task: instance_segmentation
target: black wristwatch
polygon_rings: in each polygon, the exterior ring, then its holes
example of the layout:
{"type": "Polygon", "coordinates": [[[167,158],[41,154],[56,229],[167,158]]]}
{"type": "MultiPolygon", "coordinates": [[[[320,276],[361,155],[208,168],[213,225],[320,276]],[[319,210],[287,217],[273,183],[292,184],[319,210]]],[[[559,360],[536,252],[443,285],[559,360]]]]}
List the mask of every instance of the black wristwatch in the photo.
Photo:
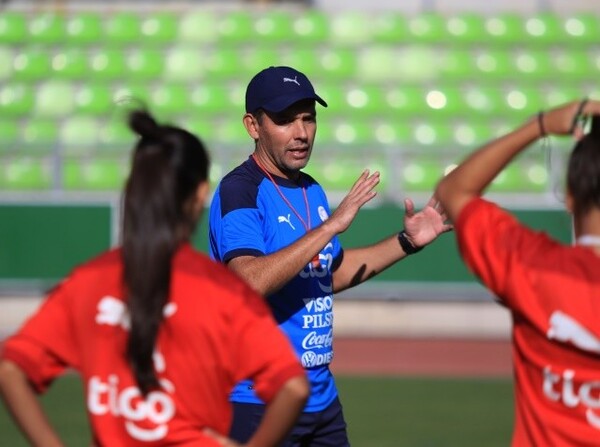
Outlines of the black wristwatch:
{"type": "Polygon", "coordinates": [[[399,243],[406,255],[411,255],[420,251],[424,248],[423,246],[419,247],[415,247],[409,240],[407,236],[406,232],[403,228],[403,230],[399,232],[397,236],[399,243]]]}

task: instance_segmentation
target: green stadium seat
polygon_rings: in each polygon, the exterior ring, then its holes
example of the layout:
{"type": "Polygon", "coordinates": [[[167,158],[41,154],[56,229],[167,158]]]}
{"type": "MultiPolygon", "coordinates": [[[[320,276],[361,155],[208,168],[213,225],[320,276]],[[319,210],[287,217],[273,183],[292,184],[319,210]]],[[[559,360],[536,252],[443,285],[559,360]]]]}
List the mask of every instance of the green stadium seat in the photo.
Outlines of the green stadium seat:
{"type": "Polygon", "coordinates": [[[87,52],[83,51],[79,48],[68,48],[53,55],[51,63],[52,74],[57,78],[75,80],[86,79],[89,72],[88,57],[87,52]]]}
{"type": "Polygon", "coordinates": [[[394,117],[389,117],[385,119],[378,120],[372,124],[373,128],[373,140],[380,145],[392,148],[394,150],[401,150],[405,149],[413,143],[413,139],[410,126],[404,121],[395,119],[394,117]]]}
{"type": "Polygon", "coordinates": [[[167,50],[163,67],[163,76],[165,80],[177,82],[183,81],[200,82],[205,76],[211,63],[207,61],[203,52],[194,47],[180,46],[174,46],[167,50]]]}
{"type": "Polygon", "coordinates": [[[321,72],[324,77],[338,79],[344,79],[353,78],[357,70],[356,52],[350,49],[344,48],[335,48],[325,48],[319,51],[318,56],[318,60],[321,66],[321,72]]]}
{"type": "Polygon", "coordinates": [[[129,12],[114,12],[104,17],[103,22],[103,27],[105,43],[117,46],[138,42],[142,34],[140,19],[140,14],[129,12]]]}
{"type": "Polygon", "coordinates": [[[127,66],[124,52],[117,49],[105,49],[103,48],[91,54],[89,59],[90,75],[93,79],[113,80],[122,78],[126,72],[127,66]]]}
{"type": "Polygon", "coordinates": [[[218,24],[216,15],[213,11],[205,10],[194,10],[180,16],[177,38],[174,41],[174,43],[180,42],[184,44],[207,44],[216,42],[219,37],[218,32],[218,24]]]}
{"type": "Polygon", "coordinates": [[[146,80],[160,79],[164,68],[164,62],[165,58],[162,52],[154,49],[142,48],[138,47],[129,51],[125,59],[126,71],[126,75],[132,79],[141,81],[146,80]]]}
{"type": "Polygon", "coordinates": [[[85,83],[76,89],[74,101],[75,100],[76,113],[78,113],[95,116],[103,115],[111,111],[114,106],[111,89],[108,85],[100,83],[85,83]]]}
{"type": "Polygon", "coordinates": [[[240,10],[238,11],[224,12],[217,20],[217,29],[219,36],[219,41],[226,43],[244,43],[251,41],[255,38],[254,25],[254,19],[249,11],[240,10]]]}
{"type": "Polygon", "coordinates": [[[12,48],[8,46],[4,46],[0,45],[0,82],[4,82],[6,80],[11,78],[13,74],[13,62],[16,56],[15,52],[12,48]]]}
{"type": "Polygon", "coordinates": [[[329,106],[325,109],[317,107],[317,113],[329,117],[335,117],[347,113],[348,109],[346,105],[346,88],[338,84],[327,82],[328,83],[323,82],[315,85],[315,89],[319,96],[326,101],[329,106]]]}
{"type": "Polygon", "coordinates": [[[233,163],[236,165],[242,162],[244,158],[251,153],[252,141],[240,119],[236,121],[230,120],[222,120],[216,123],[216,127],[215,138],[219,145],[224,145],[230,149],[233,148],[247,152],[246,156],[242,157],[234,157],[233,163]]]}
{"type": "Polygon", "coordinates": [[[67,41],[78,46],[85,45],[95,44],[102,41],[103,37],[103,30],[102,17],[99,13],[83,12],[73,12],[66,20],[65,29],[67,41]]]}
{"type": "Polygon", "coordinates": [[[408,25],[407,24],[408,20],[401,12],[388,11],[390,12],[375,14],[371,19],[371,40],[375,43],[390,44],[395,45],[409,41],[408,25]]]}
{"type": "Polygon", "coordinates": [[[51,13],[40,13],[32,16],[27,22],[28,28],[28,39],[31,43],[52,44],[57,44],[65,41],[66,29],[64,18],[62,15],[51,13]]]}
{"type": "Polygon", "coordinates": [[[479,76],[479,69],[476,64],[477,57],[471,51],[464,49],[445,48],[437,54],[440,60],[439,67],[439,78],[444,81],[453,82],[458,82],[469,81],[475,77],[479,76]]]}
{"type": "Polygon", "coordinates": [[[538,44],[544,46],[555,44],[560,44],[568,38],[565,31],[562,22],[562,18],[557,14],[549,12],[545,13],[540,13],[524,19],[524,31],[529,45],[533,44],[534,45],[538,44]]]}
{"type": "Polygon", "coordinates": [[[431,151],[428,153],[437,153],[442,145],[447,145],[451,138],[451,128],[443,123],[430,120],[417,122],[412,126],[413,138],[414,143],[419,146],[421,150],[425,149],[431,151]]]}
{"type": "Polygon", "coordinates": [[[368,116],[373,117],[384,114],[386,105],[384,93],[385,90],[376,85],[361,85],[356,87],[347,89],[345,96],[345,103],[348,109],[347,111],[353,116],[356,112],[360,118],[360,116],[368,116]]]}
{"type": "Polygon", "coordinates": [[[530,80],[536,81],[547,78],[550,79],[554,79],[554,72],[552,58],[554,57],[544,49],[537,51],[517,51],[514,56],[514,66],[517,72],[517,76],[525,81],[530,80]]]}
{"type": "Polygon", "coordinates": [[[192,108],[205,115],[214,114],[219,114],[227,112],[232,112],[242,114],[244,109],[235,107],[232,111],[231,91],[223,84],[201,84],[191,88],[188,93],[192,108]]]}
{"type": "Polygon", "coordinates": [[[225,78],[237,78],[240,70],[240,59],[242,58],[243,50],[229,47],[224,49],[213,48],[212,51],[205,56],[204,63],[206,67],[206,76],[214,80],[221,80],[225,78]]]}
{"type": "Polygon", "coordinates": [[[312,9],[308,9],[297,15],[293,21],[290,32],[291,31],[297,40],[297,45],[311,45],[328,42],[330,35],[330,28],[329,17],[324,13],[313,8],[312,9]]]}
{"type": "Polygon", "coordinates": [[[254,23],[254,32],[257,38],[257,42],[273,44],[278,44],[293,40],[294,36],[292,32],[290,32],[293,26],[292,17],[290,13],[278,10],[267,10],[256,16],[254,23]]]}
{"type": "Polygon", "coordinates": [[[429,112],[425,98],[425,92],[419,86],[410,85],[406,86],[400,86],[388,88],[385,94],[385,99],[388,113],[397,118],[401,119],[407,116],[419,115],[423,115],[429,112]]]}
{"type": "Polygon", "coordinates": [[[52,167],[48,160],[43,158],[20,157],[4,160],[0,166],[0,184],[2,189],[9,190],[43,190],[51,188],[53,184],[53,176],[52,167]]]}
{"type": "Polygon", "coordinates": [[[439,161],[430,156],[426,157],[420,157],[413,155],[408,155],[402,164],[397,176],[398,178],[402,179],[402,183],[406,192],[425,192],[432,193],[437,183],[444,174],[444,165],[439,161]]]}
{"type": "Polygon", "coordinates": [[[396,75],[404,73],[397,68],[399,57],[398,51],[396,47],[389,45],[378,45],[367,45],[357,54],[356,71],[355,78],[369,82],[384,81],[396,78],[396,75]]]}
{"type": "Polygon", "coordinates": [[[13,119],[7,119],[4,117],[0,122],[0,156],[8,153],[16,151],[20,146],[20,125],[19,120],[13,119]]]}
{"type": "Polygon", "coordinates": [[[0,105],[3,117],[17,117],[29,114],[34,106],[35,102],[35,99],[32,87],[27,84],[19,82],[12,82],[10,83],[0,84],[0,105]]]}
{"type": "Polygon", "coordinates": [[[52,80],[39,84],[37,88],[34,112],[36,116],[57,118],[66,116],[74,110],[75,106],[75,92],[73,84],[68,82],[56,80],[52,80]]]}
{"type": "Polygon", "coordinates": [[[339,45],[355,45],[368,44],[371,38],[371,18],[367,15],[363,13],[355,11],[341,11],[330,17],[330,39],[332,43],[339,45]]]}
{"type": "Polygon", "coordinates": [[[433,46],[414,45],[398,46],[390,46],[374,45],[360,52],[355,65],[354,74],[349,74],[357,79],[372,81],[382,81],[420,83],[425,83],[436,78],[440,71],[439,55],[433,46]]]}
{"type": "Polygon", "coordinates": [[[446,27],[446,20],[442,15],[435,13],[422,13],[413,17],[408,20],[408,30],[410,34],[411,41],[419,43],[433,43],[440,44],[448,42],[449,36],[446,27]]]}
{"type": "Polygon", "coordinates": [[[51,62],[50,57],[47,51],[42,49],[29,46],[24,48],[22,51],[15,56],[13,64],[13,77],[18,80],[35,81],[47,78],[49,73],[51,72],[51,62]]]}
{"type": "Polygon", "coordinates": [[[527,36],[524,29],[523,22],[523,17],[517,13],[500,13],[500,14],[493,16],[487,18],[484,23],[484,27],[486,32],[486,43],[491,46],[498,45],[511,45],[523,42],[527,42],[527,36]]]}
{"type": "Polygon", "coordinates": [[[424,90],[424,97],[426,105],[429,108],[432,119],[437,119],[446,116],[452,116],[465,113],[465,107],[463,94],[459,87],[455,86],[441,86],[424,90]]]}
{"type": "Polygon", "coordinates": [[[328,192],[340,191],[345,193],[350,189],[367,166],[360,160],[352,159],[345,157],[343,159],[331,157],[311,161],[304,170],[308,174],[314,177],[323,187],[328,192]]]}
{"type": "Polygon", "coordinates": [[[453,142],[458,148],[461,154],[467,153],[474,149],[491,140],[494,136],[491,128],[486,121],[480,121],[472,119],[466,119],[466,120],[455,122],[451,124],[453,142]]]}
{"type": "Polygon", "coordinates": [[[594,44],[600,41],[600,19],[596,12],[580,12],[565,18],[563,22],[563,26],[566,34],[568,36],[563,43],[565,45],[571,45],[578,47],[583,44],[594,44]]]}
{"type": "Polygon", "coordinates": [[[178,18],[175,13],[165,12],[154,12],[142,18],[140,24],[141,38],[145,45],[154,45],[168,45],[176,40],[178,33],[178,18]]]}
{"type": "Polygon", "coordinates": [[[502,49],[497,50],[492,48],[493,49],[484,49],[475,53],[474,60],[475,67],[480,76],[484,76],[484,80],[488,79],[492,82],[497,82],[498,79],[507,79],[515,75],[514,58],[508,50],[502,49]]]}
{"type": "Polygon", "coordinates": [[[107,121],[99,126],[98,133],[98,150],[106,153],[110,152],[118,154],[127,155],[133,146],[135,141],[135,135],[127,126],[123,117],[119,116],[122,115],[118,113],[107,121]]]}
{"type": "Polygon", "coordinates": [[[0,42],[10,44],[20,44],[27,40],[28,35],[27,26],[27,18],[23,13],[3,10],[0,16],[0,42]]]}
{"type": "Polygon", "coordinates": [[[172,117],[173,115],[189,113],[189,108],[191,107],[190,94],[189,88],[185,85],[179,84],[162,84],[152,89],[150,96],[150,103],[153,110],[161,116],[166,117],[172,117]]]}
{"type": "Polygon", "coordinates": [[[103,158],[96,157],[87,160],[79,159],[65,159],[63,163],[63,188],[70,190],[89,190],[116,191],[121,190],[123,186],[128,173],[128,162],[118,158],[103,158]]]}
{"type": "Polygon", "coordinates": [[[565,82],[574,81],[579,81],[588,79],[592,82],[596,82],[600,70],[600,66],[594,68],[594,54],[589,54],[584,50],[570,49],[560,48],[562,50],[554,51],[551,57],[551,62],[552,66],[549,74],[552,79],[561,79],[565,82]]]}
{"type": "Polygon", "coordinates": [[[540,104],[543,104],[543,99],[541,93],[535,88],[515,88],[505,91],[503,97],[505,106],[503,107],[517,111],[521,111],[525,114],[532,114],[537,113],[540,107],[540,104]]]}
{"type": "Polygon", "coordinates": [[[498,87],[489,85],[484,86],[472,85],[474,86],[469,86],[464,89],[464,101],[467,107],[466,112],[469,113],[474,113],[478,115],[487,115],[502,112],[508,112],[504,102],[504,98],[502,90],[498,87]]]}
{"type": "Polygon", "coordinates": [[[360,151],[366,149],[364,145],[373,145],[372,129],[369,124],[358,120],[340,120],[333,125],[333,136],[338,146],[343,147],[355,147],[360,154],[360,151]]]}
{"type": "Polygon", "coordinates": [[[59,138],[57,122],[53,120],[41,119],[32,119],[27,120],[21,130],[21,151],[29,155],[47,155],[52,153],[58,148],[59,138]]]}
{"type": "Polygon", "coordinates": [[[326,73],[323,69],[321,64],[318,59],[319,49],[308,47],[298,45],[288,51],[281,51],[281,65],[291,66],[306,74],[313,82],[318,84],[318,81],[326,77],[326,73]]]}
{"type": "Polygon", "coordinates": [[[498,193],[523,192],[527,189],[528,183],[517,160],[509,165],[502,171],[498,174],[489,187],[489,191],[498,193]]]}
{"type": "Polygon", "coordinates": [[[93,151],[98,140],[99,129],[98,120],[88,116],[73,116],[65,119],[60,129],[60,136],[63,147],[63,154],[68,155],[89,153],[93,151]]]}
{"type": "Polygon", "coordinates": [[[485,42],[486,35],[483,18],[481,14],[471,13],[460,13],[447,18],[445,22],[446,31],[452,43],[454,44],[461,43],[459,44],[475,45],[485,42]]]}
{"type": "Polygon", "coordinates": [[[250,79],[252,77],[258,72],[270,66],[276,66],[281,65],[281,59],[278,52],[275,48],[270,47],[254,46],[241,53],[238,63],[238,73],[246,79],[250,79]]]}
{"type": "Polygon", "coordinates": [[[544,100],[540,107],[544,109],[551,108],[561,105],[573,100],[585,97],[584,89],[569,85],[553,85],[542,89],[540,94],[544,100]]]}

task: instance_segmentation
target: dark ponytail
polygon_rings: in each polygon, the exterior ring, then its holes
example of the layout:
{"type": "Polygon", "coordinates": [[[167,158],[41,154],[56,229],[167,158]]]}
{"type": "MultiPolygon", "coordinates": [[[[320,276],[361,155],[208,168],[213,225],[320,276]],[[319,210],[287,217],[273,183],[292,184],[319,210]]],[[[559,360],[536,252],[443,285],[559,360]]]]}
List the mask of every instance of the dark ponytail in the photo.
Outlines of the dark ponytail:
{"type": "Polygon", "coordinates": [[[125,187],[123,219],[122,248],[124,267],[124,283],[131,323],[126,353],[138,386],[144,395],[159,385],[154,369],[153,354],[163,314],[163,309],[169,298],[172,259],[180,244],[189,239],[194,230],[197,217],[193,211],[195,194],[200,183],[208,180],[209,161],[204,146],[197,137],[182,129],[171,126],[159,125],[149,113],[144,111],[135,111],[130,114],[129,121],[130,128],[141,137],[134,150],[131,171],[125,187]]]}
{"type": "Polygon", "coordinates": [[[567,188],[573,198],[574,204],[573,213],[580,216],[595,207],[600,209],[600,116],[594,115],[591,119],[591,130],[577,143],[570,156],[567,175],[567,188]]]}

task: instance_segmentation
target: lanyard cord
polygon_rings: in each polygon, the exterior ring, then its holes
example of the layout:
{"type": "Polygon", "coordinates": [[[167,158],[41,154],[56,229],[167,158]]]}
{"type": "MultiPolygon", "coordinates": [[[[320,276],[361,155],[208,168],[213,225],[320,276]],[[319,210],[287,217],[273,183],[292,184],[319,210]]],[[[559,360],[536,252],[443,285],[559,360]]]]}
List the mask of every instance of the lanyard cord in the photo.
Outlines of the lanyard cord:
{"type": "Polygon", "coordinates": [[[301,222],[305,228],[306,232],[309,232],[311,228],[310,209],[306,191],[306,189],[303,184],[301,187],[303,194],[306,210],[308,220],[306,223],[305,221],[291,203],[285,196],[270,173],[263,167],[257,158],[253,153],[252,157],[258,166],[266,175],[270,180],[281,197],[288,206],[294,213],[301,222]]]}

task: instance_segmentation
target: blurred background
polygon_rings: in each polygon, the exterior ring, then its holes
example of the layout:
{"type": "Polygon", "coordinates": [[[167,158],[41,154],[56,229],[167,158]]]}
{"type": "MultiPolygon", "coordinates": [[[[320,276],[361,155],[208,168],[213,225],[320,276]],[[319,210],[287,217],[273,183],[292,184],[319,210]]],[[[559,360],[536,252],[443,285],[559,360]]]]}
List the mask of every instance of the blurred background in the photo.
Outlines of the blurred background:
{"type": "MultiPolygon", "coordinates": [[[[370,243],[395,232],[402,226],[403,200],[410,196],[420,208],[427,202],[438,179],[470,151],[545,108],[585,96],[600,98],[600,4],[594,0],[510,0],[482,2],[478,0],[148,1],[5,1],[0,1],[0,339],[9,333],[37,306],[45,291],[78,263],[119,242],[120,195],[134,139],[123,122],[128,109],[146,104],[160,119],[182,125],[200,135],[212,153],[212,185],[251,153],[253,146],[242,125],[245,86],[254,74],[269,65],[290,65],[306,73],[330,107],[318,109],[318,134],[308,171],[322,183],[335,207],[364,168],[382,171],[378,198],[363,209],[341,241],[348,246],[370,243]]],[[[336,305],[337,354],[334,366],[340,374],[433,374],[510,377],[509,316],[461,265],[452,234],[447,234],[416,256],[407,259],[367,283],[340,295],[336,305]],[[438,340],[469,341],[471,345],[437,345],[438,340]],[[377,344],[348,344],[359,339],[375,340],[377,344]]],[[[571,236],[570,220],[562,211],[563,165],[572,142],[567,139],[549,139],[528,151],[496,179],[488,195],[516,213],[526,222],[566,242],[571,236]]],[[[470,436],[456,432],[457,445],[506,445],[510,432],[510,383],[502,382],[494,398],[494,416],[474,405],[470,417],[490,417],[470,425],[470,436]],[[504,397],[504,425],[488,427],[500,432],[493,444],[488,431],[478,438],[473,430],[498,419],[504,397]]],[[[419,413],[411,406],[397,435],[398,420],[376,416],[365,425],[365,438],[373,440],[380,431],[386,431],[392,440],[356,445],[399,446],[398,439],[420,424],[406,418],[419,413]]],[[[451,409],[434,417],[450,421],[438,434],[426,427],[411,445],[454,445],[447,436],[460,425],[450,417],[461,413],[451,409]]],[[[347,400],[353,436],[359,440],[366,395],[347,400]]],[[[449,400],[463,399],[482,392],[481,388],[460,389],[449,400]]],[[[203,223],[193,241],[205,251],[207,226],[203,223]]],[[[438,386],[437,397],[451,386],[439,381],[423,385],[428,389],[438,386]]],[[[412,382],[405,383],[398,396],[421,389],[412,382]]],[[[368,389],[369,383],[343,387],[343,391],[368,389]]],[[[424,420],[436,409],[421,408],[424,420]]],[[[382,395],[390,395],[392,385],[387,383],[382,395]]],[[[435,408],[446,408],[432,397],[435,408]]]]}

